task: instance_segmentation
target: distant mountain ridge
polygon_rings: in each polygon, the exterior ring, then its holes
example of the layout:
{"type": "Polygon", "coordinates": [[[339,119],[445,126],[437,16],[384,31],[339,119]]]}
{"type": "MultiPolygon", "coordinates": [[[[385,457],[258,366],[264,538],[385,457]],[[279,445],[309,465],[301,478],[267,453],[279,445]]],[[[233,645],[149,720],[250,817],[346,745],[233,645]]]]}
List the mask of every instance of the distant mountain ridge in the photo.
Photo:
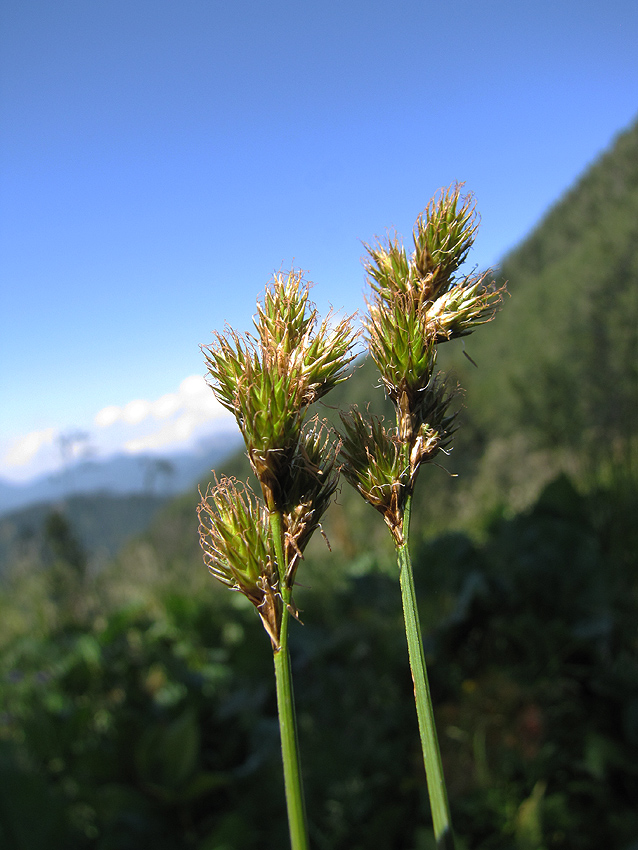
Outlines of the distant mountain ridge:
{"type": "Polygon", "coordinates": [[[114,495],[142,494],[148,496],[168,497],[178,495],[197,483],[211,468],[240,445],[240,436],[230,432],[226,432],[201,443],[195,450],[167,455],[116,455],[105,460],[86,460],[78,462],[55,474],[42,476],[25,484],[16,484],[0,479],[0,516],[32,504],[54,502],[73,496],[103,493],[114,495]]]}

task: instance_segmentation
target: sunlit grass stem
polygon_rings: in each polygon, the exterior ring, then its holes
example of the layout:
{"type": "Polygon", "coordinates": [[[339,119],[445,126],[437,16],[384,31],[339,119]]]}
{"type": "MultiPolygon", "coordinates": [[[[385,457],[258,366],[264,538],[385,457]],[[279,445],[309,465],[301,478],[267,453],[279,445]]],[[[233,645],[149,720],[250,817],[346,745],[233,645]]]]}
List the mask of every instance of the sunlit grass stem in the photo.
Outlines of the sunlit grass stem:
{"type": "Polygon", "coordinates": [[[409,528],[412,496],[408,496],[405,503],[403,525],[403,544],[396,549],[400,575],[400,583],[410,666],[413,680],[417,715],[436,842],[438,850],[453,850],[454,844],[447,794],[428,678],[409,547],[409,528]]]}
{"type": "Polygon", "coordinates": [[[280,512],[272,512],[269,517],[280,571],[279,577],[284,605],[281,618],[280,647],[274,649],[274,662],[285,791],[291,846],[292,850],[308,850],[309,846],[307,831],[306,812],[301,770],[290,658],[288,647],[288,628],[290,620],[290,604],[291,590],[286,587],[282,521],[280,512]]]}

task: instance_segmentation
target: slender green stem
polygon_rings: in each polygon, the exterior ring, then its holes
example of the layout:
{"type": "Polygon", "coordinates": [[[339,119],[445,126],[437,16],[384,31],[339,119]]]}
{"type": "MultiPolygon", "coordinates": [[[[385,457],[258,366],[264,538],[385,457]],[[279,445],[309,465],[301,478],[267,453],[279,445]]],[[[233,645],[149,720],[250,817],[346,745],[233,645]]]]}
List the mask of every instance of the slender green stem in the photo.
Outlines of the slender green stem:
{"type": "Polygon", "coordinates": [[[411,503],[411,496],[407,496],[403,522],[403,543],[398,549],[398,559],[403,606],[409,658],[413,681],[416,706],[436,842],[438,850],[453,850],[454,844],[447,796],[427,674],[419,616],[417,606],[412,566],[409,551],[409,530],[411,503]]]}
{"type": "Polygon", "coordinates": [[[286,798],[291,846],[292,850],[308,850],[309,846],[299,751],[290,659],[288,648],[288,628],[290,616],[289,604],[291,595],[290,589],[285,586],[285,575],[286,567],[284,555],[281,516],[278,512],[271,512],[270,517],[271,527],[275,543],[282,597],[284,603],[281,624],[280,647],[274,651],[274,661],[281,744],[286,798]]]}

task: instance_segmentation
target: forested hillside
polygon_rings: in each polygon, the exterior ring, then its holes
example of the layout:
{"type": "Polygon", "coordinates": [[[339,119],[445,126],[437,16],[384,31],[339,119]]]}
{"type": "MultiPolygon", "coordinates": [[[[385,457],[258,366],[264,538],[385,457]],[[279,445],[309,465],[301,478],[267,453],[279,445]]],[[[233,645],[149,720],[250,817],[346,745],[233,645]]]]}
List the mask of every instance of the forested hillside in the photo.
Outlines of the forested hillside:
{"type": "MultiPolygon", "coordinates": [[[[459,426],[445,469],[432,465],[421,476],[414,502],[414,561],[445,772],[459,850],[634,850],[638,845],[638,533],[634,515],[638,497],[638,123],[618,140],[497,270],[510,292],[496,320],[463,342],[443,345],[439,365],[465,388],[459,426]]],[[[287,844],[270,646],[252,606],[214,581],[204,568],[197,533],[197,492],[168,503],[145,534],[130,543],[96,576],[81,569],[87,542],[60,521],[47,567],[17,568],[0,586],[0,677],[0,845],[12,848],[271,850],[287,844]]],[[[392,544],[381,517],[344,483],[322,524],[331,549],[317,533],[299,570],[296,598],[304,625],[293,624],[291,642],[312,847],[316,850],[430,850],[434,847],[414,709],[392,544]]],[[[337,410],[355,403],[381,415],[388,409],[372,365],[366,361],[316,411],[337,423],[337,410]]],[[[216,471],[247,479],[249,466],[241,452],[216,471]]]]}
{"type": "Polygon", "coordinates": [[[39,502],[0,517],[0,576],[9,568],[22,564],[51,560],[50,535],[47,531],[47,518],[56,513],[60,514],[71,523],[78,540],[89,554],[93,569],[97,570],[115,555],[122,547],[125,541],[147,529],[152,519],[170,498],[145,494],[117,495],[103,493],[95,495],[72,496],[56,502],[39,502]]]}
{"type": "Polygon", "coordinates": [[[468,415],[484,443],[500,440],[508,462],[534,476],[534,460],[519,455],[518,448],[549,452],[550,460],[581,476],[638,474],[637,436],[638,386],[638,123],[618,137],[614,145],[549,212],[529,238],[501,262],[500,277],[507,281],[511,297],[492,328],[471,338],[466,347],[480,367],[477,371],[461,358],[453,358],[462,384],[467,388],[468,415]]]}

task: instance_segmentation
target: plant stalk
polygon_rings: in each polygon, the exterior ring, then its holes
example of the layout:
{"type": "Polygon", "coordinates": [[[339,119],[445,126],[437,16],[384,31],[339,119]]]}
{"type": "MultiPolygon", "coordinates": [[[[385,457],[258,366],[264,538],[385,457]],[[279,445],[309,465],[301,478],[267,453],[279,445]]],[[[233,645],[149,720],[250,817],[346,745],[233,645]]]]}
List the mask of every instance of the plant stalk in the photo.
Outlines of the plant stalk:
{"type": "Polygon", "coordinates": [[[286,567],[283,549],[283,536],[281,514],[275,511],[270,513],[270,523],[275,543],[283,605],[279,648],[274,650],[274,661],[278,710],[285,790],[291,847],[292,850],[308,850],[309,846],[305,804],[302,780],[290,659],[288,648],[288,628],[290,617],[289,603],[292,591],[285,586],[285,577],[286,567]]]}
{"type": "Polygon", "coordinates": [[[455,850],[447,795],[428,679],[411,560],[409,552],[409,527],[412,496],[409,495],[406,500],[403,521],[403,543],[398,549],[398,560],[405,625],[410,665],[413,679],[416,707],[437,850],[455,850]]]}

